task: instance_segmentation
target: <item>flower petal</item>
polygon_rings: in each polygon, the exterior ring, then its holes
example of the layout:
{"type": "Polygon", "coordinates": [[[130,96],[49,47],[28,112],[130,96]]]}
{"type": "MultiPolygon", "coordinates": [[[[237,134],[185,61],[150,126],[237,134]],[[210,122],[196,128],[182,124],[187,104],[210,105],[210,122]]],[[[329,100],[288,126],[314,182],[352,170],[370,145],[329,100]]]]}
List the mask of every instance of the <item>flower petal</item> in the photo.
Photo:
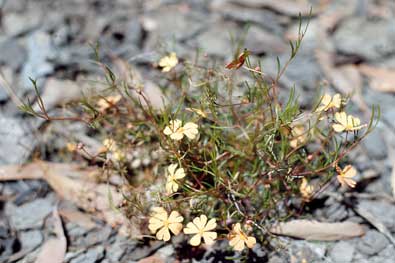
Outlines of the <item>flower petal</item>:
{"type": "Polygon", "coordinates": [[[204,229],[207,222],[207,217],[204,215],[200,215],[200,217],[197,217],[193,219],[193,222],[199,230],[204,229]]]}
{"type": "Polygon", "coordinates": [[[169,126],[166,126],[164,130],[163,129],[163,133],[166,135],[169,135],[173,133],[173,131],[171,130],[169,126]]]}
{"type": "Polygon", "coordinates": [[[167,169],[170,176],[174,176],[176,168],[177,168],[178,164],[172,164],[168,166],[168,169],[167,169]]]}
{"type": "Polygon", "coordinates": [[[174,175],[175,180],[176,179],[180,179],[185,177],[185,172],[183,168],[178,168],[180,169],[177,169],[174,175]]]}
{"type": "Polygon", "coordinates": [[[217,237],[217,233],[215,232],[204,232],[203,235],[203,237],[205,244],[210,245],[214,243],[214,241],[217,237]]]}
{"type": "Polygon", "coordinates": [[[156,235],[157,239],[160,240],[166,241],[170,240],[170,233],[168,228],[166,227],[164,227],[158,231],[156,235]]]}
{"type": "Polygon", "coordinates": [[[343,125],[339,124],[333,124],[332,127],[336,132],[342,132],[346,129],[345,128],[343,125]]]}
{"type": "Polygon", "coordinates": [[[180,223],[170,223],[168,226],[171,231],[174,235],[178,235],[181,231],[183,227],[184,226],[180,223]]]}
{"type": "Polygon", "coordinates": [[[200,234],[197,234],[195,235],[191,238],[189,242],[191,244],[189,245],[195,246],[199,246],[201,242],[201,238],[200,234]]]}
{"type": "Polygon", "coordinates": [[[237,251],[242,251],[245,247],[244,241],[240,239],[239,238],[238,242],[237,242],[233,245],[233,249],[237,251]]]}
{"type": "Polygon", "coordinates": [[[357,173],[357,171],[353,166],[349,165],[347,165],[343,170],[343,177],[350,178],[354,177],[357,173]]]}
{"type": "Polygon", "coordinates": [[[334,95],[332,101],[333,106],[337,108],[340,108],[341,104],[341,95],[338,93],[334,95]]]}
{"type": "Polygon", "coordinates": [[[255,237],[248,237],[245,243],[246,243],[246,244],[249,248],[253,248],[255,246],[256,242],[256,241],[255,237]]]}
{"type": "Polygon", "coordinates": [[[170,138],[176,141],[177,141],[181,140],[184,136],[184,134],[180,132],[174,132],[176,133],[172,133],[170,136],[170,138]]]}
{"type": "Polygon", "coordinates": [[[347,114],[344,112],[336,112],[335,114],[335,118],[342,126],[346,127],[348,122],[347,121],[347,114]]]}
{"type": "Polygon", "coordinates": [[[204,228],[205,231],[207,231],[215,229],[217,225],[216,223],[216,219],[213,218],[209,220],[204,228]]]}
{"type": "Polygon", "coordinates": [[[191,222],[189,222],[183,230],[184,233],[187,234],[194,234],[199,232],[199,230],[195,224],[191,222]]]}
{"type": "Polygon", "coordinates": [[[184,218],[179,214],[180,213],[176,211],[172,211],[170,214],[169,218],[168,219],[169,222],[174,223],[178,223],[182,222],[184,218]]]}

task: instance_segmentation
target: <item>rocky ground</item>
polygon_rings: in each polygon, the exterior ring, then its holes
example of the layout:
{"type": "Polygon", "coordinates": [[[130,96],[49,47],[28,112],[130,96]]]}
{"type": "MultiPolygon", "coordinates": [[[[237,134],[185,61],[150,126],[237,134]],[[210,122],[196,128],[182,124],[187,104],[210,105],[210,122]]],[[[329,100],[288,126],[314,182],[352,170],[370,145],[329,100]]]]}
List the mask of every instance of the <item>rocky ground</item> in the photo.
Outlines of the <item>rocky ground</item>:
{"type": "MultiPolygon", "coordinates": [[[[275,74],[275,56],[284,61],[289,51],[287,41],[296,37],[298,12],[307,17],[312,4],[313,13],[308,32],[299,54],[281,81],[284,89],[295,84],[303,105],[308,105],[320,87],[327,86],[339,93],[353,93],[353,110],[367,121],[370,105],[379,104],[382,112],[381,121],[375,131],[352,155],[352,159],[359,171],[357,189],[349,193],[347,202],[338,200],[335,195],[322,197],[320,206],[311,211],[317,219],[331,222],[347,220],[363,223],[366,228],[366,235],[360,238],[336,242],[313,242],[280,238],[276,241],[286,246],[278,251],[269,251],[259,246],[254,248],[251,261],[258,262],[395,262],[395,244],[391,243],[390,235],[395,235],[395,201],[390,179],[395,159],[395,3],[390,0],[215,0],[211,1],[197,0],[139,0],[0,0],[0,164],[21,164],[38,155],[46,160],[61,160],[52,154],[65,147],[67,135],[77,131],[84,136],[87,129],[76,124],[65,128],[58,124],[48,127],[41,121],[24,115],[17,109],[18,99],[34,98],[34,91],[29,78],[37,79],[41,92],[51,92],[50,98],[57,97],[51,108],[68,95],[67,91],[80,80],[94,78],[100,71],[92,61],[95,56],[89,44],[99,41],[103,59],[110,61],[112,57],[120,57],[135,65],[146,79],[158,80],[157,71],[150,65],[158,60],[161,50],[174,51],[181,57],[190,58],[198,48],[218,62],[229,61],[233,55],[230,34],[240,35],[246,24],[250,24],[245,45],[257,57],[261,58],[264,73],[275,74]],[[385,236],[382,225],[389,231],[385,236]]],[[[0,182],[0,262],[33,262],[42,244],[51,234],[50,214],[54,205],[63,206],[72,205],[59,199],[42,180],[0,182]]],[[[178,247],[174,244],[152,243],[142,244],[118,235],[111,227],[98,222],[92,227],[84,227],[65,221],[64,226],[68,243],[66,262],[136,262],[152,255],[174,263],[178,247]]],[[[196,257],[193,262],[225,262],[229,252],[218,241],[217,245],[196,257]]]]}

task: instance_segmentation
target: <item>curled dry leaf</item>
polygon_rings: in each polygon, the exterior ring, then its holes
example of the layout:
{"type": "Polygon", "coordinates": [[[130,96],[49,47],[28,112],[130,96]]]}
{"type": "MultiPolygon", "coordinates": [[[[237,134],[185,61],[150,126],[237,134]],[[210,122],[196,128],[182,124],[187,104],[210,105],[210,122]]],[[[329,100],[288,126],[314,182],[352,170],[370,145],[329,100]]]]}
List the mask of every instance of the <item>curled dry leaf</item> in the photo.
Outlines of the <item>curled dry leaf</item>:
{"type": "Polygon", "coordinates": [[[60,263],[64,262],[64,258],[66,253],[67,247],[67,243],[62,224],[60,217],[56,207],[53,212],[54,226],[54,233],[56,234],[56,238],[51,238],[43,245],[41,250],[36,259],[35,263],[60,263]]]}
{"type": "Polygon", "coordinates": [[[274,234],[287,236],[309,240],[328,241],[340,240],[347,239],[364,235],[364,231],[361,225],[351,222],[329,223],[313,221],[305,220],[293,220],[291,221],[277,224],[270,229],[270,232],[274,234]]]}
{"type": "Polygon", "coordinates": [[[395,91],[395,70],[380,68],[375,67],[364,64],[363,64],[358,67],[358,68],[361,73],[369,78],[370,82],[370,87],[375,90],[381,92],[385,92],[394,93],[395,91]]]}
{"type": "Polygon", "coordinates": [[[95,214],[98,218],[103,220],[112,226],[120,226],[119,232],[124,235],[131,235],[134,237],[140,237],[140,232],[136,226],[120,212],[113,208],[119,206],[123,200],[122,194],[114,186],[106,184],[101,184],[89,179],[94,178],[93,174],[101,172],[99,168],[84,168],[76,164],[65,164],[38,161],[22,166],[0,166],[0,181],[10,180],[31,179],[45,179],[55,192],[62,198],[71,201],[78,207],[88,212],[95,214]]]}

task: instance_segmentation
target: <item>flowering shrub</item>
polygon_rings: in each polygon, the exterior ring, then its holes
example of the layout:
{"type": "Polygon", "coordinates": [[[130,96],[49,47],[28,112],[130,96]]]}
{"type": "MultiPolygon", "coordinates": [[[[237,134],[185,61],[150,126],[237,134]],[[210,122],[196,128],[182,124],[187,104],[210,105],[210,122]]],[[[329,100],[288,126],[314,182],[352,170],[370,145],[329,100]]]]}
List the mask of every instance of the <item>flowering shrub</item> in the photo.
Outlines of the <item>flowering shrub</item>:
{"type": "MultiPolygon", "coordinates": [[[[235,59],[226,65],[211,66],[197,58],[194,62],[179,59],[174,52],[166,54],[158,62],[160,72],[167,81],[166,91],[171,102],[158,110],[143,90],[144,85],[133,80],[118,79],[108,66],[104,66],[109,94],[83,102],[85,112],[83,118],[100,131],[103,137],[103,149],[97,156],[106,170],[124,176],[127,187],[123,190],[125,198],[123,210],[128,216],[138,218],[144,232],[159,240],[169,241],[173,235],[186,234],[190,246],[209,245],[220,239],[227,239],[234,250],[243,251],[266,239],[269,225],[292,215],[291,200],[300,200],[302,204],[311,200],[336,178],[343,187],[356,187],[356,182],[352,179],[358,171],[350,165],[343,165],[346,155],[374,128],[379,113],[373,108],[369,123],[361,123],[360,119],[347,113],[348,98],[339,94],[319,96],[311,109],[301,109],[297,100],[295,88],[288,91],[288,99],[280,99],[279,94],[287,92],[279,88],[279,80],[298,51],[305,32],[300,31],[299,39],[290,45],[292,49],[290,59],[283,66],[277,61],[278,72],[275,78],[270,78],[253,59],[249,51],[237,52],[235,59]],[[131,162],[130,155],[141,148],[146,148],[157,156],[154,162],[141,168],[131,162]],[[241,77],[248,80],[241,82],[237,79],[241,77]]],[[[23,110],[40,117],[50,119],[43,105],[40,112],[35,112],[26,104],[23,110]]]]}

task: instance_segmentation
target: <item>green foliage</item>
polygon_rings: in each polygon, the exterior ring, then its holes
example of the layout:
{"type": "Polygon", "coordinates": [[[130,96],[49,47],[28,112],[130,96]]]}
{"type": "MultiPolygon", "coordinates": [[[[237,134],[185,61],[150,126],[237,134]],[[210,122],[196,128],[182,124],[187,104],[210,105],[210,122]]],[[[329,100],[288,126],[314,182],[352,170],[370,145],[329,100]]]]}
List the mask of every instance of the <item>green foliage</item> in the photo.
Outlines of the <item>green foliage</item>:
{"type": "MultiPolygon", "coordinates": [[[[278,94],[286,91],[280,90],[278,82],[299,49],[307,29],[302,30],[300,23],[299,38],[291,45],[291,54],[288,62],[282,66],[277,58],[277,76],[271,80],[261,69],[260,63],[253,61],[248,54],[239,69],[225,70],[223,66],[216,67],[203,64],[198,57],[194,62],[183,61],[176,72],[163,73],[168,79],[167,90],[172,91],[171,102],[158,111],[142,89],[142,84],[119,79],[109,66],[101,64],[109,91],[120,95],[120,101],[112,102],[104,95],[97,99],[108,103],[107,109],[99,109],[95,99],[81,101],[86,117],[79,118],[95,124],[96,129],[113,140],[116,147],[107,147],[106,153],[102,153],[103,165],[107,171],[122,173],[128,186],[125,192],[125,212],[130,216],[148,216],[150,207],[157,206],[179,211],[189,219],[201,213],[218,220],[218,231],[228,230],[231,223],[239,222],[252,224],[255,236],[262,240],[266,238],[268,225],[293,215],[290,200],[309,201],[333,180],[340,164],[346,156],[377,124],[380,113],[379,108],[373,108],[369,124],[336,133],[331,125],[339,122],[336,113],[345,111],[347,100],[343,97],[339,106],[317,111],[324,98],[319,99],[313,109],[303,111],[298,104],[296,87],[290,88],[287,101],[280,101],[278,94]],[[126,156],[141,146],[160,153],[160,157],[150,168],[143,180],[135,179],[136,172],[126,156]],[[179,140],[172,139],[164,130],[170,128],[173,120],[180,120],[182,124],[193,123],[197,125],[198,135],[191,140],[186,136],[179,140]],[[175,181],[178,186],[177,191],[166,191],[169,173],[167,169],[170,164],[176,164],[185,171],[186,176],[175,181]],[[304,178],[315,190],[304,194],[302,184],[304,178]],[[238,81],[241,72],[249,74],[246,81],[238,81]]],[[[21,108],[30,114],[50,120],[59,118],[51,118],[45,110],[44,104],[38,95],[41,112],[35,112],[28,103],[21,108]]],[[[234,60],[241,59],[237,52],[234,60]]],[[[175,128],[174,133],[183,133],[175,128]]]]}

